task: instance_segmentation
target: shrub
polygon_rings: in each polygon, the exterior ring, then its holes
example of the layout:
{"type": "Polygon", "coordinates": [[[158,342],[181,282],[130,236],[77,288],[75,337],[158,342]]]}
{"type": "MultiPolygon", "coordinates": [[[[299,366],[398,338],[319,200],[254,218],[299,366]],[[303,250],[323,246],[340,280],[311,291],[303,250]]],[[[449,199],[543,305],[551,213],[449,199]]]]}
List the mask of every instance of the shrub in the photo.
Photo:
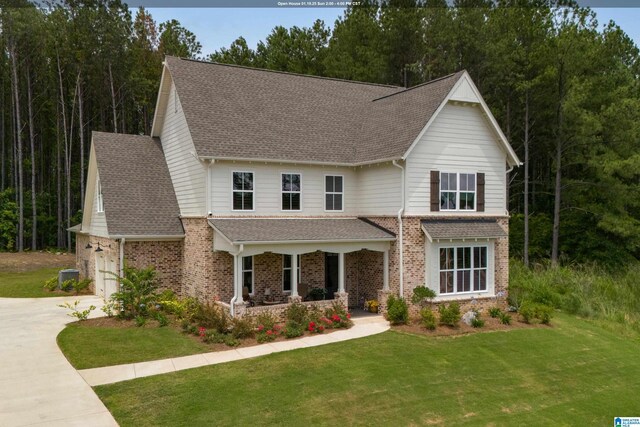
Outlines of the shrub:
{"type": "Polygon", "coordinates": [[[213,303],[208,303],[198,305],[193,316],[193,321],[197,324],[208,329],[213,329],[223,334],[229,331],[230,325],[230,318],[224,309],[218,305],[213,303]]]}
{"type": "Polygon", "coordinates": [[[288,306],[285,312],[285,314],[287,321],[292,321],[298,324],[303,324],[307,321],[308,310],[306,305],[297,302],[288,306]]]}
{"type": "Polygon", "coordinates": [[[191,320],[200,305],[196,299],[192,297],[189,297],[181,299],[163,299],[162,293],[158,298],[158,301],[162,309],[169,314],[173,314],[180,319],[186,319],[191,320]]]}
{"type": "Polygon", "coordinates": [[[365,302],[364,309],[372,313],[378,313],[379,309],[379,301],[374,299],[373,300],[369,300],[365,302]]]}
{"type": "Polygon", "coordinates": [[[240,345],[240,341],[235,337],[232,335],[224,335],[224,344],[230,347],[235,347],[239,345],[240,345]]]}
{"type": "Polygon", "coordinates": [[[72,287],[76,295],[77,295],[87,289],[90,285],[92,281],[91,279],[87,278],[84,279],[79,281],[73,281],[72,283],[72,287]]]}
{"type": "Polygon", "coordinates": [[[308,327],[307,328],[309,332],[314,333],[323,333],[326,328],[322,323],[317,323],[312,321],[308,323],[308,327]]]}
{"type": "Polygon", "coordinates": [[[499,318],[502,313],[501,309],[498,307],[493,307],[488,310],[488,311],[491,318],[499,318]]]}
{"type": "Polygon", "coordinates": [[[440,324],[446,325],[452,327],[458,326],[461,316],[459,304],[455,302],[453,302],[448,305],[443,304],[439,306],[439,320],[440,324]]]}
{"type": "Polygon", "coordinates": [[[72,279],[71,279],[63,281],[60,285],[60,289],[63,291],[67,292],[71,291],[74,287],[74,283],[76,283],[76,281],[72,279]]]}
{"type": "Polygon", "coordinates": [[[424,307],[420,312],[421,322],[424,327],[429,330],[435,330],[437,322],[436,321],[436,317],[433,311],[429,307],[424,307]]]}
{"type": "Polygon", "coordinates": [[[425,286],[419,286],[414,288],[412,298],[412,303],[422,305],[426,303],[430,303],[436,296],[436,292],[425,286]]]}
{"type": "Polygon", "coordinates": [[[471,326],[475,328],[479,328],[484,327],[485,323],[485,322],[481,317],[479,312],[478,311],[474,311],[475,315],[473,319],[471,321],[471,326]]]}
{"type": "Polygon", "coordinates": [[[511,323],[511,317],[509,314],[501,312],[499,316],[500,322],[505,325],[510,325],[511,323]]]}
{"type": "Polygon", "coordinates": [[[141,327],[145,325],[147,318],[141,315],[139,315],[135,317],[135,322],[137,327],[141,327]]]}
{"type": "Polygon", "coordinates": [[[54,291],[57,289],[58,285],[58,280],[57,276],[55,276],[45,281],[45,282],[43,287],[49,291],[54,291]]]}
{"type": "Polygon", "coordinates": [[[387,301],[387,312],[386,316],[392,325],[405,324],[408,322],[408,308],[406,303],[403,298],[390,295],[387,301]]]}
{"type": "Polygon", "coordinates": [[[208,330],[204,332],[204,337],[203,335],[202,339],[204,342],[209,344],[224,343],[226,338],[225,334],[221,334],[221,333],[215,330],[208,330]]]}
{"type": "Polygon", "coordinates": [[[262,330],[269,330],[273,329],[277,322],[277,320],[274,315],[270,312],[263,312],[258,315],[255,320],[257,326],[259,330],[262,325],[262,330]]]}
{"type": "Polygon", "coordinates": [[[553,309],[547,305],[533,302],[529,301],[524,301],[519,309],[519,313],[525,323],[531,323],[533,319],[538,319],[541,323],[545,324],[549,324],[553,314],[553,309]]]}
{"type": "Polygon", "coordinates": [[[295,338],[303,335],[304,333],[304,328],[301,324],[294,322],[296,321],[288,320],[285,326],[284,333],[284,334],[286,338],[295,338]]]}
{"type": "Polygon", "coordinates": [[[323,324],[332,328],[347,328],[352,325],[351,316],[345,308],[339,301],[333,302],[331,307],[325,310],[325,316],[317,320],[313,319],[312,321],[318,325],[323,324]],[[331,320],[328,323],[327,320],[331,320]]]}
{"type": "Polygon", "coordinates": [[[112,298],[120,304],[121,311],[120,316],[127,318],[132,318],[140,315],[147,316],[149,307],[154,305],[157,297],[156,291],[157,287],[155,268],[151,267],[140,269],[124,267],[124,277],[120,278],[117,274],[110,272],[106,272],[116,278],[120,286],[120,290],[112,295],[112,298]]]}
{"type": "Polygon", "coordinates": [[[324,300],[327,294],[327,292],[325,288],[314,288],[309,291],[308,295],[308,299],[312,301],[315,301],[324,300]]]}
{"type": "Polygon", "coordinates": [[[106,316],[110,318],[114,316],[115,312],[119,310],[119,304],[115,301],[111,299],[109,301],[105,303],[101,309],[105,314],[106,316]]]}
{"type": "Polygon", "coordinates": [[[74,317],[81,321],[87,320],[88,317],[91,312],[97,308],[92,304],[88,309],[80,311],[77,307],[80,302],[81,301],[77,300],[72,304],[66,302],[57,306],[71,310],[71,312],[66,314],[69,316],[74,317]]]}
{"type": "Polygon", "coordinates": [[[324,313],[318,306],[314,304],[307,307],[307,317],[305,322],[301,322],[302,325],[304,325],[306,321],[313,321],[317,323],[321,320],[321,318],[325,317],[324,313]]]}
{"type": "Polygon", "coordinates": [[[169,320],[167,317],[167,316],[160,312],[156,312],[154,315],[154,316],[160,327],[164,327],[168,325],[169,324],[169,320]]]}
{"type": "Polygon", "coordinates": [[[253,319],[247,316],[248,317],[236,317],[232,319],[231,324],[231,334],[234,338],[239,339],[249,338],[253,337],[255,333],[255,329],[253,319]]]}

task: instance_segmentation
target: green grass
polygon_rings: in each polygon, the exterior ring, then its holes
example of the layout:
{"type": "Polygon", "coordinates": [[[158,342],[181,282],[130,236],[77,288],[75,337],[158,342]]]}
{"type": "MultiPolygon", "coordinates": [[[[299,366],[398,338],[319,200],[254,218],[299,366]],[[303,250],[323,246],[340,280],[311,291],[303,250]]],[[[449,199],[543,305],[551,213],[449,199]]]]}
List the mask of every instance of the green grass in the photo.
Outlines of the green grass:
{"type": "Polygon", "coordinates": [[[51,292],[43,288],[45,281],[57,275],[60,267],[48,268],[25,272],[0,272],[0,297],[13,298],[30,298],[53,297],[58,297],[66,294],[55,292],[51,292]]]}
{"type": "Polygon", "coordinates": [[[587,321],[560,314],[551,327],[438,338],[405,334],[392,331],[359,340],[275,354],[263,357],[96,387],[96,391],[121,426],[240,425],[464,425],[527,426],[550,425],[600,426],[611,425],[614,416],[637,414],[640,391],[640,340],[622,337],[587,321]]]}
{"type": "Polygon", "coordinates": [[[71,323],[57,337],[58,345],[69,361],[77,369],[83,369],[129,363],[189,355],[211,351],[209,346],[192,339],[173,327],[129,328],[86,326],[80,323],[71,323]]]}

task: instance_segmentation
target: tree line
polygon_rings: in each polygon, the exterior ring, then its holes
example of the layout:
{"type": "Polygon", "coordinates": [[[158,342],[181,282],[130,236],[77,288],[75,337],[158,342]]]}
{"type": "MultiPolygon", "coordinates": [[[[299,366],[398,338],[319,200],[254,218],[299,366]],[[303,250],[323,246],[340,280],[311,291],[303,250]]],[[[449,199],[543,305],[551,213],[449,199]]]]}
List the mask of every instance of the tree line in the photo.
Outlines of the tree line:
{"type": "MultiPolygon", "coordinates": [[[[202,59],[261,68],[410,87],[466,68],[524,164],[510,173],[511,253],[528,262],[595,261],[615,266],[640,258],[640,153],[640,94],[638,90],[638,48],[615,23],[599,23],[594,12],[567,1],[517,0],[458,0],[449,5],[443,0],[386,0],[349,8],[331,25],[318,20],[307,27],[275,27],[253,50],[243,37],[202,59]]],[[[69,245],[71,237],[64,229],[81,218],[89,130],[148,134],[159,82],[163,54],[194,58],[201,57],[201,47],[194,35],[174,20],[158,25],[143,8],[133,18],[126,6],[118,2],[66,1],[61,5],[45,10],[32,7],[2,10],[2,48],[5,53],[0,60],[0,132],[2,136],[0,182],[0,244],[7,249],[69,245]]]]}

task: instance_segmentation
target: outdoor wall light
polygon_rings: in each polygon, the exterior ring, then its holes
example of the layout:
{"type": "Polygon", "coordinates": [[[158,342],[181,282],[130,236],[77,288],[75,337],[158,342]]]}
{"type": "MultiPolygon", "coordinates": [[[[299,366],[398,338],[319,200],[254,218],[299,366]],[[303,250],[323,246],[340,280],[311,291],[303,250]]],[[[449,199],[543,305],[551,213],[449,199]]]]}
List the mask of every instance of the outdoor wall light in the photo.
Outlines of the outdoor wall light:
{"type": "Polygon", "coordinates": [[[87,246],[86,244],[85,249],[91,249],[92,247],[93,246],[89,243],[87,243],[87,246]]]}
{"type": "MultiPolygon", "coordinates": [[[[101,246],[100,242],[96,243],[93,243],[97,245],[95,252],[99,253],[104,251],[101,247],[101,246]]],[[[91,243],[89,241],[85,247],[85,249],[92,249],[93,247],[91,243]]],[[[107,247],[111,247],[110,243],[107,247]]]]}

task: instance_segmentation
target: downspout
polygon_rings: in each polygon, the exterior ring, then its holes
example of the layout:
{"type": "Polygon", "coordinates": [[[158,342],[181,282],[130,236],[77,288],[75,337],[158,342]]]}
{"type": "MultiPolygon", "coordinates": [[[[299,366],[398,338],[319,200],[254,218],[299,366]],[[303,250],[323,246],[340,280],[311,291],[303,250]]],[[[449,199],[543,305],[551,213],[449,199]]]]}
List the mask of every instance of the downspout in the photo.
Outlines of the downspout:
{"type": "Polygon", "coordinates": [[[207,159],[207,180],[205,188],[207,193],[205,198],[206,202],[206,213],[208,217],[212,212],[211,189],[212,191],[212,166],[215,162],[215,159],[207,159]]]}
{"type": "Polygon", "coordinates": [[[119,274],[122,279],[124,276],[124,253],[125,239],[123,236],[120,240],[119,257],[119,274]]]}
{"type": "Polygon", "coordinates": [[[399,262],[400,266],[399,271],[399,290],[400,296],[402,299],[404,294],[403,271],[404,266],[403,261],[403,227],[402,216],[404,212],[405,202],[405,171],[404,167],[398,164],[396,160],[393,160],[392,163],[395,167],[401,168],[401,206],[397,213],[398,225],[398,231],[399,237],[398,241],[399,247],[399,262]]]}
{"type": "Polygon", "coordinates": [[[235,317],[235,303],[238,299],[239,295],[239,285],[238,287],[239,280],[238,261],[238,257],[240,257],[244,249],[244,245],[241,243],[239,249],[237,253],[233,254],[234,260],[234,295],[230,302],[230,311],[231,317],[235,317]]]}

